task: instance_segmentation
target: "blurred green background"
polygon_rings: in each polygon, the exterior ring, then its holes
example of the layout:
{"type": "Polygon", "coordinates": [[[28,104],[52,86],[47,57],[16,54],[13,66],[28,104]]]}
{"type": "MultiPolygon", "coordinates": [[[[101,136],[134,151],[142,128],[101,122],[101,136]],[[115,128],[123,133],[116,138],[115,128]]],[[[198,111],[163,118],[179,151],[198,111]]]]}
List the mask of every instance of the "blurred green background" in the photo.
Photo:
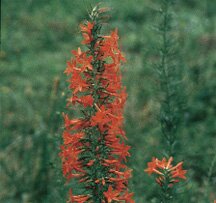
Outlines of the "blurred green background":
{"type": "MultiPolygon", "coordinates": [[[[2,0],[1,26],[0,81],[0,203],[28,203],[32,202],[41,203],[60,203],[65,202],[67,187],[61,173],[61,162],[58,156],[63,126],[61,113],[65,111],[67,88],[66,78],[63,73],[67,61],[71,56],[70,51],[80,46],[81,36],[78,25],[86,18],[89,5],[100,1],[86,0],[2,0]]],[[[183,75],[183,87],[182,91],[185,101],[185,111],[183,115],[183,123],[178,135],[178,149],[176,161],[184,161],[185,168],[188,169],[187,181],[179,185],[177,191],[179,193],[176,202],[187,203],[193,202],[204,203],[212,202],[216,197],[216,168],[214,161],[216,150],[216,50],[216,36],[215,29],[216,17],[215,13],[216,5],[213,0],[178,0],[173,8],[175,27],[175,35],[179,43],[181,67],[183,75]]],[[[106,31],[118,27],[120,38],[120,45],[127,58],[127,63],[122,67],[124,79],[128,94],[128,99],[125,111],[125,127],[131,148],[131,157],[128,163],[133,170],[133,176],[130,182],[131,191],[135,193],[134,198],[137,203],[156,202],[155,193],[158,188],[153,178],[145,174],[143,170],[152,156],[162,157],[163,149],[160,127],[158,116],[160,109],[160,104],[158,100],[158,82],[154,68],[155,56],[155,49],[158,39],[156,32],[152,27],[158,24],[154,9],[158,7],[160,1],[144,0],[106,0],[103,5],[112,7],[110,13],[112,17],[106,27],[106,31]]]]}

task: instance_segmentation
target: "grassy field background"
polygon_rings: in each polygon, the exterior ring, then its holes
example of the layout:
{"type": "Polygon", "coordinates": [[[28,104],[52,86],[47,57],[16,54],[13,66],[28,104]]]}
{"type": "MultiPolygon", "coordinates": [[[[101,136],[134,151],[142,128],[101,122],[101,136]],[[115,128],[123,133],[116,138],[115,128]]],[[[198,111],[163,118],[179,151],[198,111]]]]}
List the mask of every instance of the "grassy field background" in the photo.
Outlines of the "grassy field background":
{"type": "MultiPolygon", "coordinates": [[[[61,163],[58,156],[63,126],[61,113],[65,111],[67,88],[66,78],[63,73],[67,61],[71,56],[70,51],[80,46],[81,36],[78,25],[87,17],[87,10],[90,4],[94,5],[98,0],[22,0],[16,1],[2,0],[1,26],[0,81],[0,203],[27,203],[31,202],[46,203],[59,203],[64,202],[67,191],[61,172],[61,163]]],[[[177,161],[183,160],[186,169],[188,169],[187,181],[179,185],[177,203],[209,203],[216,199],[216,157],[216,92],[216,35],[215,31],[216,17],[215,12],[216,4],[211,0],[178,0],[173,8],[175,35],[179,43],[181,70],[183,74],[183,87],[182,92],[185,102],[185,110],[183,114],[183,124],[178,134],[177,153],[177,161]]],[[[154,64],[157,59],[154,52],[159,38],[153,28],[158,22],[154,11],[158,6],[160,1],[142,0],[108,0],[103,4],[112,8],[110,12],[112,16],[105,30],[118,28],[120,37],[120,45],[127,58],[127,62],[122,68],[124,83],[127,88],[128,99],[125,111],[125,127],[131,148],[131,157],[128,163],[133,170],[133,176],[130,183],[131,190],[135,193],[135,199],[137,203],[156,203],[155,194],[157,187],[152,177],[145,174],[143,170],[152,156],[163,157],[163,148],[160,127],[158,116],[160,109],[158,85],[154,64]]]]}

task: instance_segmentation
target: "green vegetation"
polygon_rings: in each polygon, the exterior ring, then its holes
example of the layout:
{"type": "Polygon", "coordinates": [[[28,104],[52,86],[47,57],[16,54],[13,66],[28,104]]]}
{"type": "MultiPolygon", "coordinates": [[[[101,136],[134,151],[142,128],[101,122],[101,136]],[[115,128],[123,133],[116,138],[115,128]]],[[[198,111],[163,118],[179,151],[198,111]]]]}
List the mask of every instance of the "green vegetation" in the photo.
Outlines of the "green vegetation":
{"type": "MultiPolygon", "coordinates": [[[[78,25],[86,18],[88,7],[100,1],[93,0],[22,0],[16,1],[2,0],[0,72],[0,202],[7,203],[27,203],[31,202],[56,203],[64,202],[67,191],[61,172],[61,162],[58,156],[63,126],[61,113],[65,110],[67,87],[66,77],[63,73],[67,61],[71,56],[70,51],[80,46],[81,36],[78,25]]],[[[188,170],[187,181],[180,184],[177,190],[178,196],[174,203],[209,203],[216,199],[215,189],[216,183],[215,145],[216,141],[216,98],[215,94],[216,86],[216,62],[215,3],[211,0],[178,0],[173,7],[173,29],[172,33],[178,44],[177,66],[182,75],[180,96],[184,101],[184,106],[181,117],[181,124],[177,135],[178,139],[174,145],[176,161],[184,160],[184,167],[188,170]]],[[[154,66],[159,62],[158,47],[160,41],[159,36],[155,28],[161,20],[157,10],[160,6],[158,0],[108,0],[104,5],[111,7],[110,15],[112,15],[107,29],[118,28],[120,37],[121,47],[127,58],[127,63],[122,67],[124,82],[127,88],[128,99],[125,111],[125,127],[131,149],[131,157],[128,164],[133,170],[133,176],[130,183],[131,190],[135,193],[134,198],[137,203],[156,203],[155,193],[158,187],[153,183],[154,179],[146,174],[143,170],[152,156],[163,157],[164,148],[160,125],[160,100],[161,96],[159,80],[154,66]]]]}

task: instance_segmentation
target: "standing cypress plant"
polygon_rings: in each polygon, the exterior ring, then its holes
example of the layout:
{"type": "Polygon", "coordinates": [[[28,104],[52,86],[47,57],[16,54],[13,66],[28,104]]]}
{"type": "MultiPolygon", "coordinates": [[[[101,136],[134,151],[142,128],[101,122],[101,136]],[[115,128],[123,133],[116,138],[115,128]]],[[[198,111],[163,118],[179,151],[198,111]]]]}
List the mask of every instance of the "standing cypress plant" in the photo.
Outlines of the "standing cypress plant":
{"type": "Polygon", "coordinates": [[[124,164],[130,155],[128,151],[131,148],[123,142],[126,138],[123,128],[123,110],[127,95],[121,81],[120,65],[125,60],[118,46],[118,35],[117,30],[112,31],[110,35],[102,35],[101,30],[103,23],[103,19],[107,17],[105,13],[108,9],[96,7],[92,9],[89,20],[80,26],[83,37],[82,44],[86,45],[87,51],[82,51],[80,47],[76,50],[72,51],[73,57],[68,63],[65,73],[69,76],[70,89],[72,90],[71,96],[68,100],[67,107],[78,105],[82,115],[78,118],[70,118],[70,114],[64,114],[65,129],[63,133],[63,142],[60,155],[62,159],[63,173],[67,180],[77,179],[81,194],[74,194],[74,189],[70,189],[69,198],[69,202],[92,202],[96,203],[122,201],[129,202],[133,202],[132,197],[133,194],[128,192],[128,180],[131,175],[131,170],[124,164]]]}
{"type": "Polygon", "coordinates": [[[175,157],[175,146],[177,139],[177,133],[181,123],[181,117],[183,110],[183,102],[181,88],[181,72],[178,66],[179,64],[177,55],[176,42],[175,38],[173,34],[172,21],[172,15],[171,11],[173,0],[161,0],[160,17],[161,21],[158,30],[161,38],[159,50],[160,50],[160,61],[157,66],[158,78],[160,86],[160,93],[161,97],[160,102],[160,114],[159,118],[160,122],[163,140],[165,141],[166,145],[164,145],[166,158],[164,157],[161,161],[156,158],[152,158],[152,161],[148,163],[148,168],[144,171],[151,175],[153,173],[157,175],[156,181],[160,186],[160,193],[159,202],[164,203],[176,201],[175,183],[179,182],[182,179],[186,179],[185,175],[187,171],[182,169],[183,162],[178,163],[176,166],[171,165],[175,157]]]}

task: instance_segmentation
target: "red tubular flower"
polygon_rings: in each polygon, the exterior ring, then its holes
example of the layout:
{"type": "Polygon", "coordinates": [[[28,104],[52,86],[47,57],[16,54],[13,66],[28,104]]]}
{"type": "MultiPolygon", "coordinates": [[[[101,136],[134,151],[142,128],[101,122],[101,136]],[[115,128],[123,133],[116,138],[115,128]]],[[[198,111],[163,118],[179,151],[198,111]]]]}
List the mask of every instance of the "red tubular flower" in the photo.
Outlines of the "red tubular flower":
{"type": "Polygon", "coordinates": [[[85,203],[89,198],[89,196],[85,195],[74,195],[72,194],[72,190],[71,188],[69,192],[70,198],[69,202],[72,203],[85,203]]]}
{"type": "Polygon", "coordinates": [[[80,27],[84,40],[83,39],[82,44],[90,44],[93,39],[92,32],[93,26],[94,28],[94,23],[88,22],[87,21],[87,25],[85,25],[81,24],[80,27]]]}
{"type": "Polygon", "coordinates": [[[187,171],[182,169],[183,162],[178,163],[176,166],[172,166],[173,157],[170,157],[167,161],[164,157],[161,161],[156,158],[153,157],[151,162],[148,163],[148,168],[144,171],[151,175],[153,173],[157,174],[159,176],[156,178],[156,182],[160,185],[163,185],[165,181],[165,179],[168,179],[169,185],[170,186],[172,186],[172,184],[180,181],[180,179],[186,179],[185,173],[186,175],[187,171]]]}
{"type": "Polygon", "coordinates": [[[118,201],[119,201],[118,195],[119,197],[119,191],[113,189],[111,185],[110,185],[107,191],[103,193],[105,194],[104,195],[106,198],[108,203],[111,203],[113,200],[118,201]]]}
{"type": "Polygon", "coordinates": [[[128,188],[128,180],[131,176],[132,170],[128,169],[125,163],[130,155],[128,151],[130,147],[124,143],[126,137],[123,128],[123,110],[127,95],[121,81],[120,65],[125,60],[118,46],[118,34],[117,30],[113,31],[110,35],[104,36],[100,34],[100,29],[102,25],[99,19],[102,11],[107,10],[95,8],[91,15],[91,21],[80,25],[81,31],[84,39],[82,43],[87,45],[88,51],[83,51],[79,48],[72,52],[73,57],[67,64],[65,74],[69,76],[69,88],[73,91],[67,101],[67,106],[72,106],[78,104],[83,115],[79,118],[70,118],[68,114],[64,114],[65,128],[63,135],[63,144],[60,155],[62,159],[63,173],[67,180],[76,179],[79,185],[85,189],[86,193],[81,195],[73,195],[70,189],[70,198],[69,202],[105,202],[122,201],[130,203],[134,202],[132,199],[133,193],[129,193],[128,188]]]}

